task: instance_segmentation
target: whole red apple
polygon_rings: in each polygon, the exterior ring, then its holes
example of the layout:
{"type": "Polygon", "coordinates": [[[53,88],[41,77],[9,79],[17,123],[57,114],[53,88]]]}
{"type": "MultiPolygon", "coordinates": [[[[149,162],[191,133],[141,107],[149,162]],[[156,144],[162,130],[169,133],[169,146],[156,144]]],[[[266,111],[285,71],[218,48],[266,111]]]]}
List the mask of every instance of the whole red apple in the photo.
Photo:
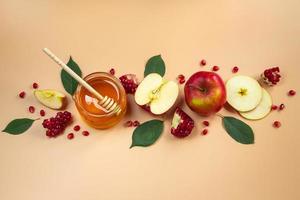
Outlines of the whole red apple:
{"type": "Polygon", "coordinates": [[[221,77],[217,74],[213,72],[201,71],[193,74],[188,80],[185,85],[184,90],[185,96],[185,100],[190,109],[194,111],[203,116],[207,116],[214,113],[218,112],[223,106],[226,102],[226,89],[223,81],[221,77]]]}

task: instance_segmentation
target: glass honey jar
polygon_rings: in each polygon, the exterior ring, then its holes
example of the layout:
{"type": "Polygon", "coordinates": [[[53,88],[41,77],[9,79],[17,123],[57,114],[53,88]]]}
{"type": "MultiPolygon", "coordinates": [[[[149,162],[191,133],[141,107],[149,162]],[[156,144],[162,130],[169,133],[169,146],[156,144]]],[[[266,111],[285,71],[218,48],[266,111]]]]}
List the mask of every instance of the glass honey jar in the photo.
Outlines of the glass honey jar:
{"type": "Polygon", "coordinates": [[[111,127],[117,124],[122,119],[126,112],[127,104],[127,100],[126,93],[120,81],[114,76],[108,73],[104,72],[95,72],[84,77],[84,80],[103,96],[107,96],[114,99],[115,102],[118,103],[122,111],[118,115],[112,112],[108,113],[106,111],[102,106],[98,104],[99,100],[95,96],[82,86],[78,85],[77,89],[73,98],[75,102],[76,107],[81,116],[86,123],[92,127],[98,129],[106,129],[111,127]]]}

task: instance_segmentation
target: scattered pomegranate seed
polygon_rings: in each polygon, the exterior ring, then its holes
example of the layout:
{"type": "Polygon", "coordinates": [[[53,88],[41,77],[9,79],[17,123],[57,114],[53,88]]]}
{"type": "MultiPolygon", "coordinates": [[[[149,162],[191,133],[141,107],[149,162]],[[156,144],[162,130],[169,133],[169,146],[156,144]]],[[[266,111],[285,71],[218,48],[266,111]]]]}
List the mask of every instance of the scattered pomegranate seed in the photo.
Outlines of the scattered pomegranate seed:
{"type": "Polygon", "coordinates": [[[205,120],[206,121],[201,122],[204,124],[202,125],[209,126],[209,122],[205,120]]]}
{"type": "Polygon", "coordinates": [[[181,80],[186,78],[185,77],[183,74],[179,74],[181,75],[178,75],[177,80],[181,80]]]}
{"type": "Polygon", "coordinates": [[[290,90],[288,93],[289,96],[294,96],[296,93],[296,91],[294,90],[290,90]]]}
{"type": "Polygon", "coordinates": [[[279,110],[283,110],[285,107],[285,105],[284,104],[280,104],[279,109],[279,110]]]}
{"type": "Polygon", "coordinates": [[[277,110],[278,108],[278,106],[276,105],[272,105],[271,109],[273,110],[277,110]]]}
{"type": "Polygon", "coordinates": [[[28,109],[30,113],[34,113],[35,111],[35,107],[33,106],[29,106],[29,108],[28,109]]]}
{"type": "Polygon", "coordinates": [[[202,134],[202,135],[206,135],[208,133],[208,129],[203,129],[202,134]]]}
{"type": "Polygon", "coordinates": [[[240,70],[239,69],[236,65],[234,68],[233,66],[232,73],[236,73],[240,70]]]}
{"type": "Polygon", "coordinates": [[[40,110],[40,114],[41,116],[45,116],[45,114],[46,114],[44,110],[42,110],[44,109],[40,110]]]}
{"type": "Polygon", "coordinates": [[[89,132],[88,131],[84,131],[83,130],[82,135],[87,136],[89,136],[89,132]]]}
{"type": "Polygon", "coordinates": [[[136,127],[140,125],[140,122],[136,120],[133,122],[133,126],[136,127]]]}
{"type": "Polygon", "coordinates": [[[130,120],[126,122],[125,121],[125,126],[128,127],[132,127],[133,126],[133,122],[130,120]]]}
{"type": "Polygon", "coordinates": [[[24,91],[23,91],[19,93],[19,97],[22,98],[24,98],[26,94],[24,91]]]}
{"type": "Polygon", "coordinates": [[[79,131],[80,130],[80,126],[79,125],[75,125],[77,126],[74,126],[73,130],[75,131],[79,131]]]}
{"type": "Polygon", "coordinates": [[[73,133],[69,133],[67,136],[68,139],[70,140],[74,138],[74,134],[73,133]]]}
{"type": "Polygon", "coordinates": [[[181,74],[179,75],[178,75],[177,79],[180,84],[186,83],[185,82],[185,76],[181,74]]]}
{"type": "Polygon", "coordinates": [[[217,66],[213,66],[212,70],[214,71],[218,71],[219,69],[219,67],[217,66]]]}
{"type": "Polygon", "coordinates": [[[32,86],[35,90],[36,89],[38,88],[38,85],[35,81],[32,86]]]}
{"type": "Polygon", "coordinates": [[[113,68],[111,68],[109,72],[111,75],[115,75],[115,69],[113,68]]]}
{"type": "Polygon", "coordinates": [[[281,125],[282,124],[278,121],[274,121],[273,124],[273,125],[275,128],[279,128],[281,125]]]}
{"type": "Polygon", "coordinates": [[[179,82],[181,84],[185,83],[185,79],[180,79],[179,82]]]}
{"type": "Polygon", "coordinates": [[[206,60],[202,59],[204,60],[201,60],[200,65],[205,66],[206,64],[206,60]]]}

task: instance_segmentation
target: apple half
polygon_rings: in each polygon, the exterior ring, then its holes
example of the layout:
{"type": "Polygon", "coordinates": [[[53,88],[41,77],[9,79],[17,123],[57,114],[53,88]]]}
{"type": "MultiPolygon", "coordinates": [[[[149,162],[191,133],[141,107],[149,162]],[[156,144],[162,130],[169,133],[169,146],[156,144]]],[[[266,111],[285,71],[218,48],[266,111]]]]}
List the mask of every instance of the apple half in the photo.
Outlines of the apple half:
{"type": "Polygon", "coordinates": [[[254,79],[248,76],[239,75],[233,77],[226,82],[227,100],[228,103],[235,109],[240,112],[246,112],[252,110],[256,107],[257,107],[260,102],[262,98],[262,89],[259,83],[254,79]]]}
{"type": "Polygon", "coordinates": [[[272,103],[272,99],[269,93],[263,88],[262,98],[260,102],[255,109],[252,110],[248,112],[239,112],[241,116],[247,119],[254,120],[258,120],[263,118],[268,115],[271,111],[272,103]]]}
{"type": "Polygon", "coordinates": [[[36,90],[34,91],[34,95],[39,102],[48,107],[52,109],[62,109],[66,104],[66,96],[62,93],[58,91],[54,90],[46,89],[44,90],[36,90]]]}
{"type": "Polygon", "coordinates": [[[138,105],[142,106],[146,105],[150,107],[150,112],[156,115],[159,115],[164,113],[170,109],[173,106],[177,99],[179,92],[178,84],[173,81],[168,81],[163,79],[159,74],[155,73],[150,73],[152,74],[147,75],[139,85],[135,93],[135,100],[138,105]]]}

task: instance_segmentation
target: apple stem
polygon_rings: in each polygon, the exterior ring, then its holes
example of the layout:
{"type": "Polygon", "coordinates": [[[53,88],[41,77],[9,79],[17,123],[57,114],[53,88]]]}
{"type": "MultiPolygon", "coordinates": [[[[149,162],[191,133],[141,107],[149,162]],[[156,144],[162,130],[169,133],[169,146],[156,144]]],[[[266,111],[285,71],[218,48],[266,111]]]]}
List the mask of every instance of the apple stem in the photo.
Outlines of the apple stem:
{"type": "Polygon", "coordinates": [[[35,119],[33,120],[35,121],[40,120],[42,118],[37,118],[35,119]]]}
{"type": "Polygon", "coordinates": [[[206,89],[198,87],[198,86],[192,84],[188,86],[191,87],[195,89],[200,90],[202,92],[206,92],[206,89]]]}

